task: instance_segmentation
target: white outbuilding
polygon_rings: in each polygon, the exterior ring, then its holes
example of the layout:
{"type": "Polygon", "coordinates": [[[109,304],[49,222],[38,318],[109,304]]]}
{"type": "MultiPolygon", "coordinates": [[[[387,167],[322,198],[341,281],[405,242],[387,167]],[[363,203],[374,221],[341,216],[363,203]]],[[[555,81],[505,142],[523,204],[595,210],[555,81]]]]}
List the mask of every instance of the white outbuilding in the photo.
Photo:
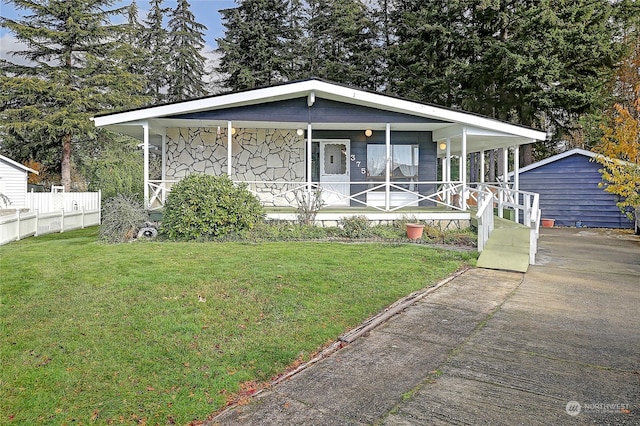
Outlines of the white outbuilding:
{"type": "Polygon", "coordinates": [[[15,161],[5,156],[0,155],[0,193],[5,197],[0,197],[0,208],[5,208],[18,209],[25,208],[27,189],[28,173],[33,173],[38,174],[38,172],[15,161]]]}

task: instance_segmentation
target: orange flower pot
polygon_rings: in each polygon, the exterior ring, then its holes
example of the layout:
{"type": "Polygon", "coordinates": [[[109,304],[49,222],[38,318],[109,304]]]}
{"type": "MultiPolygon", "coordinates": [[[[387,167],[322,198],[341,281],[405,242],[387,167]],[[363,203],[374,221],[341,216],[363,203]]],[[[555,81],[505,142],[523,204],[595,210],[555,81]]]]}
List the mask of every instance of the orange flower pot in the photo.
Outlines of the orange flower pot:
{"type": "Polygon", "coordinates": [[[417,224],[409,223],[406,226],[407,238],[413,240],[421,239],[425,225],[421,224],[417,224]]]}
{"type": "Polygon", "coordinates": [[[548,219],[542,218],[541,221],[542,227],[545,228],[552,228],[554,225],[555,220],[553,219],[548,219]]]}

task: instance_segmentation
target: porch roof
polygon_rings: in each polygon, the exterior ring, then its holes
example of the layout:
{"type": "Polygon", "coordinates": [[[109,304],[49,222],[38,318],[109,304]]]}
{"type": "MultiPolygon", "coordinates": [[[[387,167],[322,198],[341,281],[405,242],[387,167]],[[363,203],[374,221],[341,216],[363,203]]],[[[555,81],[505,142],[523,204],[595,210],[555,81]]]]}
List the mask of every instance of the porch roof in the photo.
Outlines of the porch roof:
{"type": "MultiPolygon", "coordinates": [[[[407,100],[349,87],[318,79],[309,79],[279,85],[167,104],[96,116],[93,120],[96,127],[102,127],[143,140],[143,124],[148,122],[151,144],[158,144],[166,128],[185,127],[226,127],[229,120],[236,128],[280,128],[289,129],[304,128],[310,123],[313,130],[363,130],[384,131],[388,122],[392,131],[431,131],[435,144],[448,138],[451,142],[451,154],[461,153],[462,134],[466,131],[468,152],[520,145],[546,139],[546,134],[538,130],[458,110],[407,100]],[[370,114],[360,121],[347,120],[340,117],[310,118],[316,101],[320,99],[386,113],[384,114],[370,114]],[[297,108],[309,114],[291,114],[291,118],[267,113],[270,105],[301,98],[307,100],[297,108]],[[250,116],[238,114],[238,119],[233,119],[233,113],[245,109],[259,107],[263,114],[250,116]],[[403,119],[388,119],[395,114],[403,119]]],[[[438,150],[439,157],[445,154],[443,150],[438,150]]]]}

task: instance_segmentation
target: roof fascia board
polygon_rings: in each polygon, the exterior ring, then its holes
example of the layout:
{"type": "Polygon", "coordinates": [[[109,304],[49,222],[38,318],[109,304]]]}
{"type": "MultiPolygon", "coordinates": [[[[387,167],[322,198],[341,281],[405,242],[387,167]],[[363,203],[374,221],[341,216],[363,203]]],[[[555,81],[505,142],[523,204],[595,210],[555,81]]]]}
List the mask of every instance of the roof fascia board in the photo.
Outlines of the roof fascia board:
{"type": "Polygon", "coordinates": [[[259,100],[264,100],[268,99],[271,101],[294,97],[302,94],[306,95],[309,90],[312,90],[311,81],[305,81],[296,83],[241,92],[222,95],[167,105],[163,105],[137,110],[96,117],[93,118],[95,125],[98,127],[106,126],[112,124],[121,124],[125,122],[133,122],[144,120],[194,112],[203,111],[208,109],[222,107],[229,108],[253,103],[259,100]]]}
{"type": "Polygon", "coordinates": [[[560,153],[524,167],[519,169],[520,173],[521,173],[538,168],[543,166],[568,157],[572,155],[577,154],[593,158],[597,157],[597,154],[583,149],[576,148],[571,150],[560,153]]]}
{"type": "Polygon", "coordinates": [[[222,107],[228,108],[255,103],[259,101],[272,101],[302,96],[310,96],[311,92],[317,96],[330,98],[349,103],[367,106],[430,118],[434,118],[473,127],[477,127],[537,140],[546,140],[546,133],[493,119],[468,113],[415,102],[392,97],[376,93],[363,91],[318,80],[307,80],[293,83],[200,99],[178,103],[95,117],[94,122],[97,127],[162,117],[222,107]]]}
{"type": "Polygon", "coordinates": [[[481,116],[463,112],[391,97],[385,95],[337,86],[324,81],[312,81],[317,84],[316,92],[325,92],[329,94],[341,95],[345,102],[362,101],[367,105],[431,118],[435,118],[465,125],[478,127],[504,133],[511,134],[537,140],[545,140],[547,136],[544,132],[481,116]]]}
{"type": "Polygon", "coordinates": [[[39,172],[26,166],[15,161],[3,155],[0,155],[0,160],[1,160],[12,166],[34,174],[39,174],[39,172]]]}

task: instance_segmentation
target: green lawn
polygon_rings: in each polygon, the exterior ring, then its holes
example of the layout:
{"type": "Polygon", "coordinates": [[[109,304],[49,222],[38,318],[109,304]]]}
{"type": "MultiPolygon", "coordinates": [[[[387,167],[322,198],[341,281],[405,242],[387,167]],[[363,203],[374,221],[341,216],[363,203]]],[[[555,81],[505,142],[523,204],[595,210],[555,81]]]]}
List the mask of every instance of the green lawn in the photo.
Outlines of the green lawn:
{"type": "Polygon", "coordinates": [[[96,242],[97,228],[27,239],[0,247],[0,424],[174,424],[184,424],[205,418],[225,405],[248,382],[265,382],[297,361],[304,360],[327,343],[405,295],[439,281],[465,264],[474,264],[476,252],[440,251],[421,245],[345,244],[316,242],[243,244],[239,243],[186,243],[154,242],[108,245],[96,242]]]}

